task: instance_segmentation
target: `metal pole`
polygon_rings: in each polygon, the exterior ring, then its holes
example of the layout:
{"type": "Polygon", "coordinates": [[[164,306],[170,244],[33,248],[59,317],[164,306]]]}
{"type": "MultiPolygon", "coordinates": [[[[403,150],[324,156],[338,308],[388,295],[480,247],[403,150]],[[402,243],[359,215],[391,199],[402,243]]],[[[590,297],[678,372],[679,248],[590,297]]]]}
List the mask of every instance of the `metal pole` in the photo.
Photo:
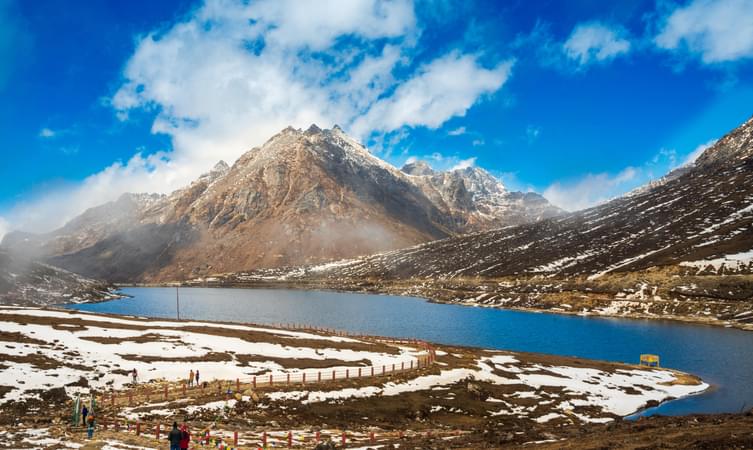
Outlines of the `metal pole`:
{"type": "Polygon", "coordinates": [[[177,315],[177,319],[180,320],[180,316],[179,297],[179,285],[176,285],[176,305],[177,315]]]}

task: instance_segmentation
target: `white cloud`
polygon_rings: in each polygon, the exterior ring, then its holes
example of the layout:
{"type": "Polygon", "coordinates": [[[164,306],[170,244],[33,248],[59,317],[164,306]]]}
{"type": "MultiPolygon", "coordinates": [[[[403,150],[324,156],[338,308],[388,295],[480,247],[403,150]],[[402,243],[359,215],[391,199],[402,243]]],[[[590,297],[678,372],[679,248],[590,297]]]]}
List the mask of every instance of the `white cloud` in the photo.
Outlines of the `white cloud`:
{"type": "Polygon", "coordinates": [[[185,168],[177,167],[170,161],[166,159],[162,152],[154,155],[144,156],[137,154],[126,162],[116,162],[104,170],[87,178],[79,184],[59,188],[41,195],[18,203],[9,211],[4,214],[6,231],[18,229],[34,232],[48,231],[52,227],[56,227],[69,220],[84,209],[115,199],[124,192],[162,192],[165,186],[172,186],[185,175],[180,172],[185,168]]]}
{"type": "Polygon", "coordinates": [[[717,141],[715,138],[705,143],[698,145],[686,158],[683,165],[689,165],[695,162],[696,159],[706,150],[714,145],[717,141]]]}
{"type": "Polygon", "coordinates": [[[631,45],[625,35],[624,31],[611,28],[599,22],[590,22],[577,25],[563,45],[563,50],[566,56],[572,60],[577,61],[579,65],[583,66],[595,62],[602,62],[610,60],[621,54],[629,52],[631,45]]]}
{"type": "Polygon", "coordinates": [[[400,134],[402,128],[424,126],[435,128],[454,116],[462,115],[484,95],[498,90],[509,75],[510,63],[498,63],[492,68],[483,67],[476,56],[453,52],[421,65],[412,60],[421,30],[416,21],[412,0],[326,0],[308,3],[289,0],[265,0],[250,2],[238,0],[209,0],[173,26],[142,36],[124,69],[123,80],[108,102],[120,120],[128,120],[131,111],[155,111],[152,132],[169,135],[173,150],[151,156],[137,156],[125,163],[116,163],[73,187],[19,204],[6,217],[16,228],[47,229],[56,227],[85,209],[115,198],[123,192],[168,192],[184,185],[222,159],[231,162],[251,148],[258,145],[288,125],[305,127],[314,122],[326,127],[337,123],[358,137],[400,134]],[[407,69],[419,66],[414,74],[407,69]],[[401,78],[394,76],[398,67],[401,78]]]}
{"type": "Polygon", "coordinates": [[[477,157],[472,157],[470,158],[458,161],[455,165],[450,168],[450,170],[460,170],[475,166],[476,161],[477,157]]]}
{"type": "Polygon", "coordinates": [[[543,196],[553,204],[569,211],[579,210],[602,203],[631,189],[638,184],[634,182],[638,178],[639,170],[633,167],[628,167],[614,175],[603,173],[595,174],[589,173],[577,180],[567,183],[556,182],[551,185],[543,192],[543,196]]]}
{"type": "Polygon", "coordinates": [[[447,132],[448,135],[453,136],[458,136],[462,135],[466,133],[466,127],[462,126],[459,127],[454,129],[447,132]]]}
{"type": "Polygon", "coordinates": [[[413,163],[419,161],[424,161],[435,170],[444,171],[462,169],[475,166],[477,158],[475,157],[471,157],[464,159],[456,155],[445,155],[439,152],[433,152],[433,153],[422,155],[413,155],[409,156],[404,160],[403,164],[413,163]]]}
{"type": "Polygon", "coordinates": [[[705,64],[720,63],[753,57],[753,0],[694,0],[683,7],[679,7],[664,18],[659,34],[654,39],[655,44],[660,48],[668,50],[685,50],[698,55],[705,64]]]}
{"type": "Polygon", "coordinates": [[[10,223],[5,219],[1,216],[0,217],[0,242],[6,233],[10,231],[10,223]]]}
{"type": "Polygon", "coordinates": [[[569,211],[574,211],[597,205],[622,195],[653,180],[660,178],[678,167],[677,152],[673,149],[662,148],[651,158],[641,165],[629,166],[616,173],[587,173],[576,179],[554,182],[544,190],[543,194],[549,201],[558,206],[569,211]]]}
{"type": "Polygon", "coordinates": [[[491,69],[482,67],[474,55],[464,55],[457,52],[452,52],[421,67],[416,75],[400,85],[391,96],[379,100],[369,108],[366,114],[355,120],[352,127],[355,133],[362,136],[371,131],[383,132],[397,129],[403,126],[424,126],[434,129],[439,127],[451,117],[462,116],[483,95],[497,91],[509,77],[512,65],[510,61],[504,62],[491,69]]]}
{"type": "Polygon", "coordinates": [[[44,138],[51,138],[55,136],[56,132],[53,130],[49,128],[42,128],[39,133],[39,137],[44,138]]]}

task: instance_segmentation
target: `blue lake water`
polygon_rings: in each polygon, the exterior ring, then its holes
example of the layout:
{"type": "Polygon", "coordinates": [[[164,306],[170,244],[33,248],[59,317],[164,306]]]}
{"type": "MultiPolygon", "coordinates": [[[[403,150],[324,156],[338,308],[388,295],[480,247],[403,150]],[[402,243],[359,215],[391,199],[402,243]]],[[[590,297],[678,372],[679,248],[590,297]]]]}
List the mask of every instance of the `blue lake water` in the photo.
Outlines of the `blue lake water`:
{"type": "MultiPolygon", "coordinates": [[[[660,354],[662,365],[696,374],[715,387],[712,392],[667,403],[643,413],[674,414],[732,412],[753,407],[753,333],[734,329],[674,322],[585,317],[512,311],[430,303],[420,299],[396,296],[289,290],[192,288],[180,288],[181,318],[275,324],[280,323],[298,323],[385,336],[412,337],[448,344],[553,354],[623,362],[636,363],[641,353],[660,354]]],[[[133,297],[95,304],[73,305],[69,307],[84,311],[170,318],[176,317],[176,288],[126,288],[121,292],[133,297]]]]}

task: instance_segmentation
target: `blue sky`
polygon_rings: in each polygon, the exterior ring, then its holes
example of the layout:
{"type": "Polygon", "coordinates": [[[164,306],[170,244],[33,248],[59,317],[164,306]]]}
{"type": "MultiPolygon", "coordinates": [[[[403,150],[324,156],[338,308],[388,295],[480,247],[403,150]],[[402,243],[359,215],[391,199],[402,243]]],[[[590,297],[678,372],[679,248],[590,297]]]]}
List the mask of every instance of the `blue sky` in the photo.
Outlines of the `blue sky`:
{"type": "Polygon", "coordinates": [[[588,206],[625,192],[677,166],[753,115],[753,0],[659,2],[545,1],[495,2],[332,0],[318,2],[217,0],[141,2],[77,2],[0,0],[0,135],[4,163],[0,168],[0,233],[17,228],[42,231],[57,227],[85,208],[113,199],[124,191],[172,191],[209,169],[219,158],[231,162],[287,125],[306,127],[311,121],[328,128],[336,123],[367,144],[375,154],[398,166],[410,159],[421,158],[440,169],[476,164],[499,176],[510,188],[541,191],[553,202],[570,210],[588,206]]]}

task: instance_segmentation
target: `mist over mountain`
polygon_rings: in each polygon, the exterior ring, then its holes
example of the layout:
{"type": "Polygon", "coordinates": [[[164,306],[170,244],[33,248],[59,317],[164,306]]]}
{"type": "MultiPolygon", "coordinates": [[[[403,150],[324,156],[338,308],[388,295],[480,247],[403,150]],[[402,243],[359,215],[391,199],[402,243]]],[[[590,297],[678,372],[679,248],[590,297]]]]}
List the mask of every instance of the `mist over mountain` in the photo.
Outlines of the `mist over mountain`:
{"type": "Polygon", "coordinates": [[[400,170],[379,159],[338,127],[323,130],[314,125],[305,130],[286,128],[261,146],[245,153],[230,167],[223,161],[189,185],[168,195],[146,194],[125,194],[115,201],[88,210],[59,229],[46,234],[10,233],[2,240],[2,247],[24,252],[79,274],[114,281],[161,281],[253,268],[298,265],[375,253],[466,233],[540,220],[563,213],[536,193],[508,192],[502,183],[484,170],[472,167],[444,172],[435,171],[421,161],[400,170]]]}

